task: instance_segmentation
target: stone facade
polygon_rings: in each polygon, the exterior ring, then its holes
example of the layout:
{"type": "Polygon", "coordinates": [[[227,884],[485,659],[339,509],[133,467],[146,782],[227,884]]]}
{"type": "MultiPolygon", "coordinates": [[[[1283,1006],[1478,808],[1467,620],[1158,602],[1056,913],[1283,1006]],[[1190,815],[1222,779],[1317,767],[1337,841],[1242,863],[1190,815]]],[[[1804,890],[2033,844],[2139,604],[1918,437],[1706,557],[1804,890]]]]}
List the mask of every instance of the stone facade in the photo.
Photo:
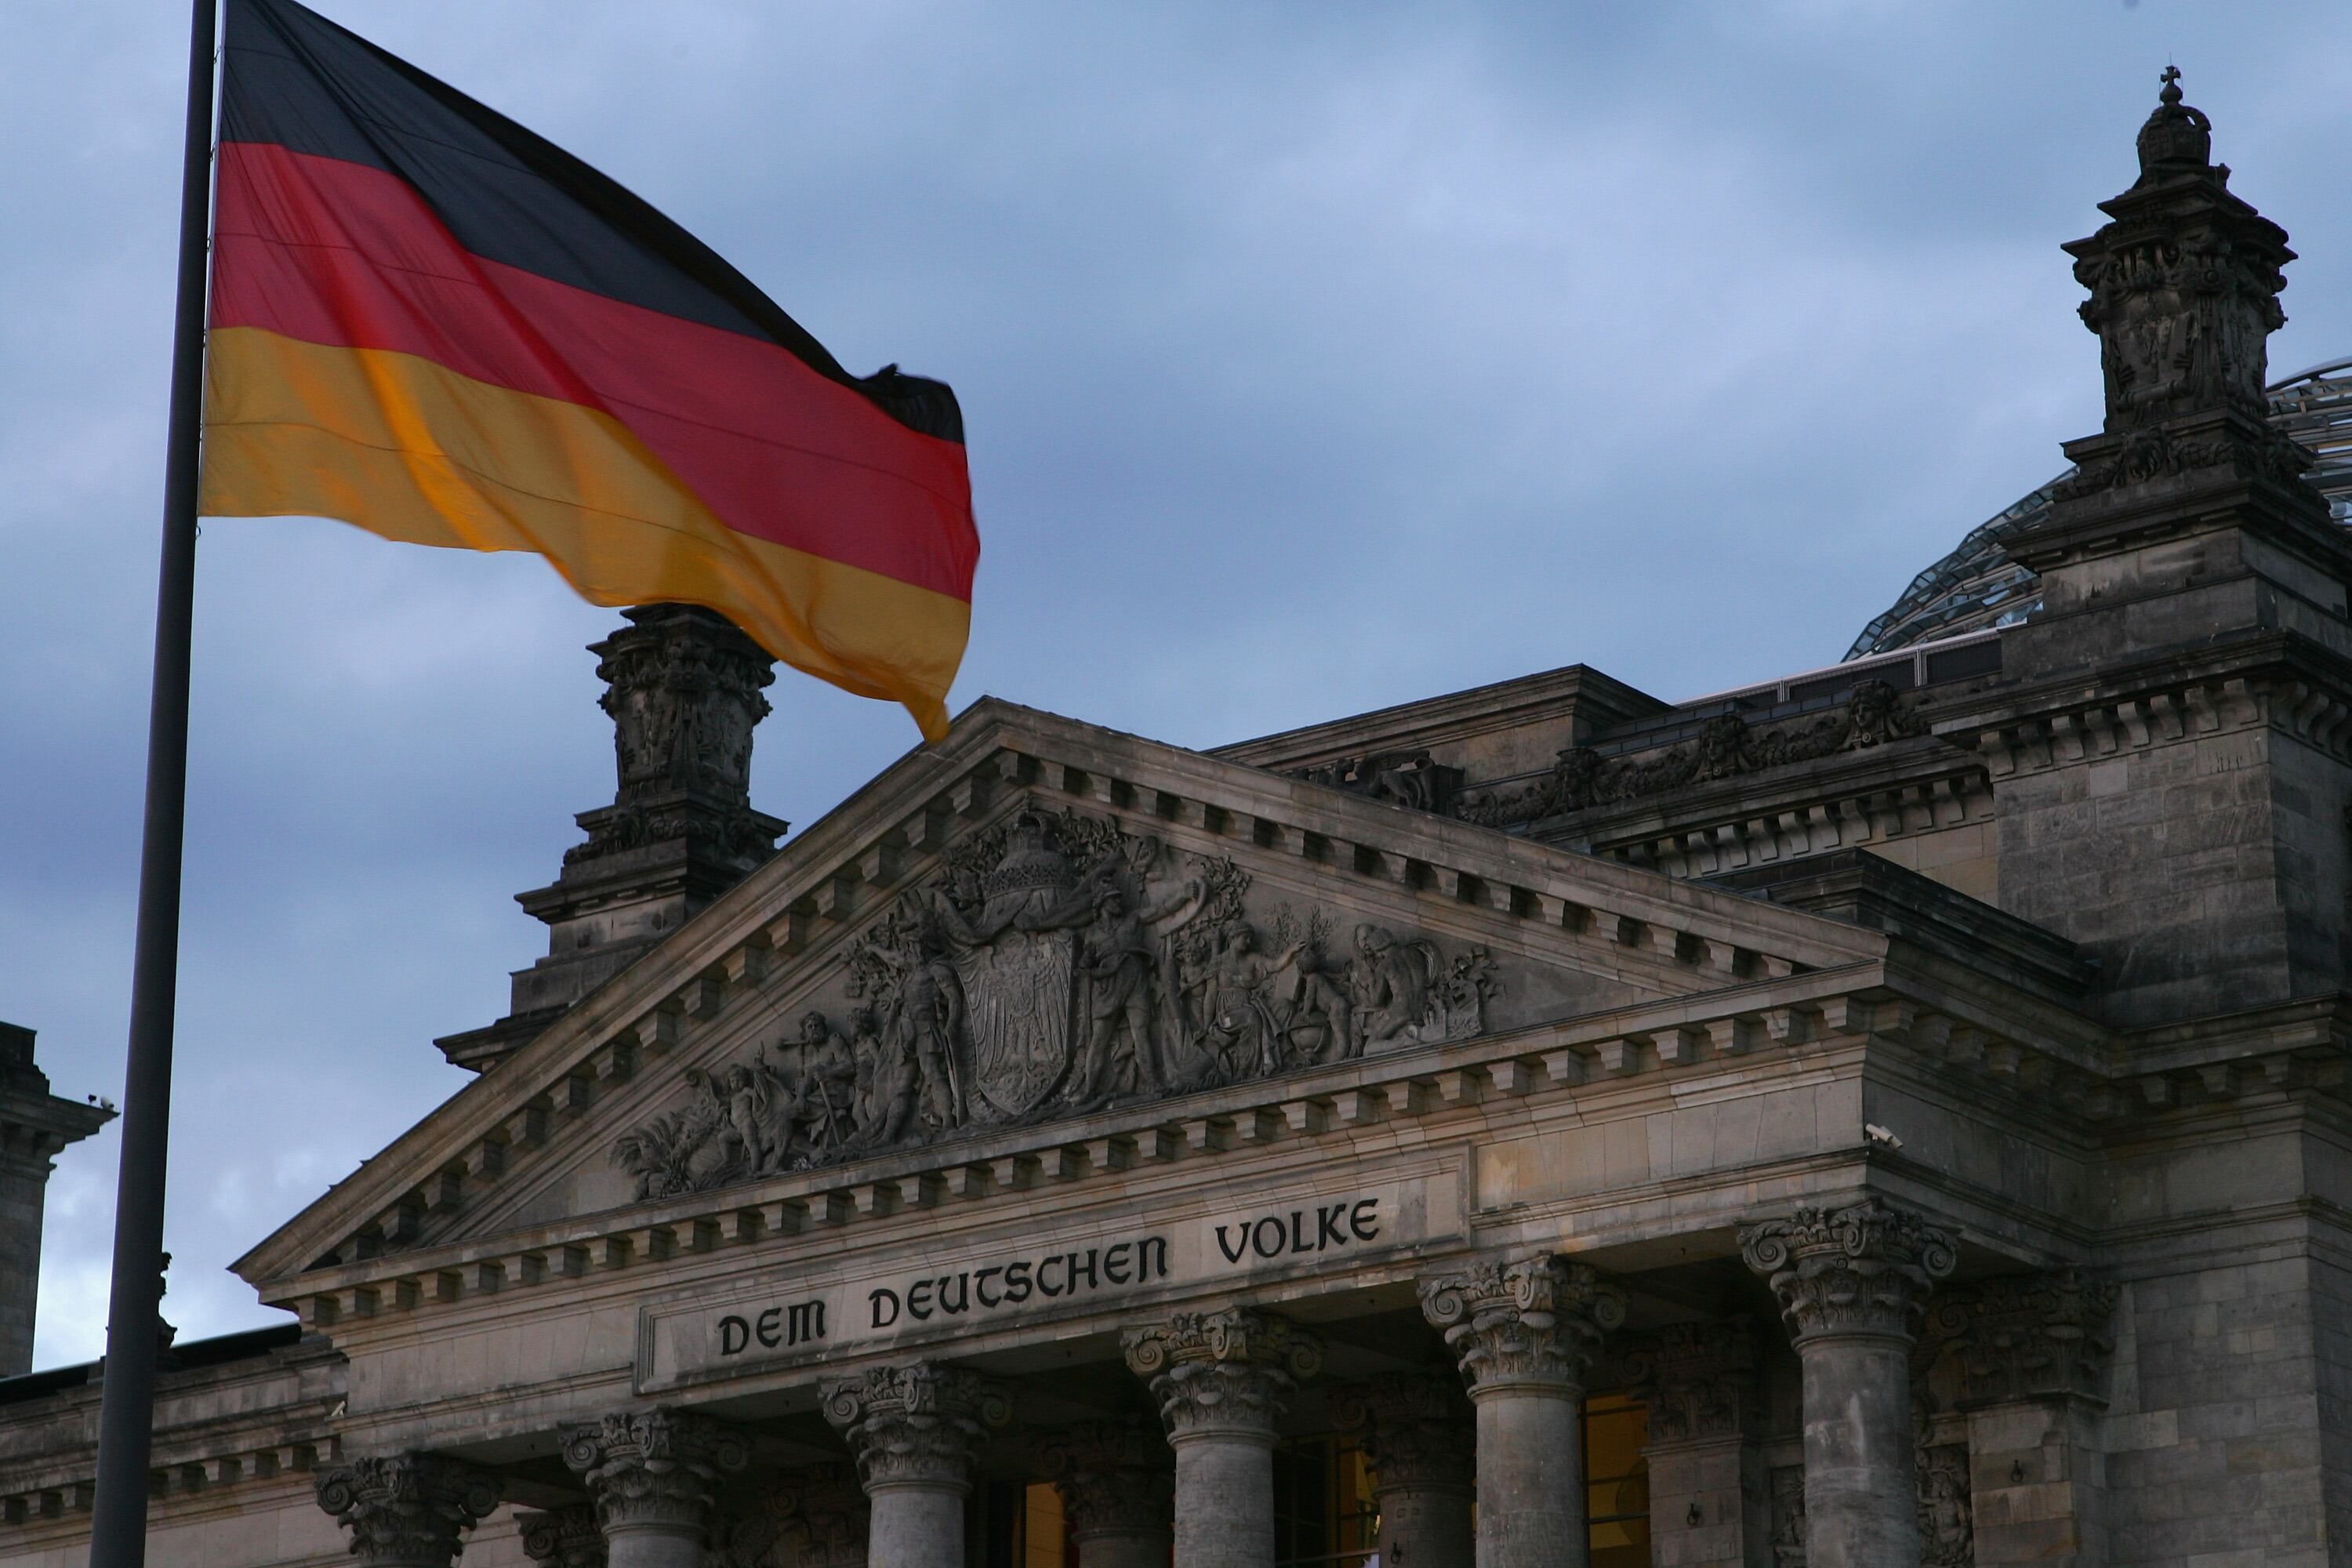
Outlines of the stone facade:
{"type": "MultiPolygon", "coordinates": [[[[174,1349],[159,1413],[152,1508],[160,1558],[238,1568],[334,1562],[952,1568],[1073,1555],[1083,1567],[1267,1568],[1306,1553],[1301,1499],[1363,1482],[1366,1514],[1311,1522],[1381,1568],[1900,1568],[2033,1563],[2164,1568],[2344,1562],[2352,1531],[2352,1279],[2343,1263],[2347,889],[2352,883],[2352,549],[2263,416],[2263,348],[2290,253],[2210,160],[2210,128],[2168,80],[2107,225],[2071,247],[2108,391],[2105,427],[2068,447],[2078,470],[2013,549],[2041,577],[2043,608],[2025,624],[1675,706],[1580,667],[1197,753],[989,700],[778,852],[747,791],[765,659],[699,612],[653,607],[602,646],[620,791],[533,909],[558,934],[501,1023],[442,1043],[482,1076],[237,1264],[288,1328],[174,1349]]],[[[0,1381],[0,1563],[66,1564],[87,1539],[97,1382],[87,1366],[0,1381]]],[[[25,1254],[26,1194],[0,1186],[0,1264],[25,1254]]]]}

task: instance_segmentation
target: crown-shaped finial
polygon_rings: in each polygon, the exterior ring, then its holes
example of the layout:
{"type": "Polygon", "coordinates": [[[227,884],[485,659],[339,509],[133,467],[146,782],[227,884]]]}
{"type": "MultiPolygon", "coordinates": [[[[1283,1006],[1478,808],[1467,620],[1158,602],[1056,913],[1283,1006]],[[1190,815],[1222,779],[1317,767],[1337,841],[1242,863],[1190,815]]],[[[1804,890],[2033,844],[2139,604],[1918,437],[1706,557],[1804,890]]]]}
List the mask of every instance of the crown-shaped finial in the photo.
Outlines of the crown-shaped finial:
{"type": "Polygon", "coordinates": [[[2211,127],[2205,114],[2183,103],[2178,67],[2168,64],[2161,76],[2160,103],[2138,132],[2137,146],[2143,182],[2166,174],[2209,167],[2211,127]]]}

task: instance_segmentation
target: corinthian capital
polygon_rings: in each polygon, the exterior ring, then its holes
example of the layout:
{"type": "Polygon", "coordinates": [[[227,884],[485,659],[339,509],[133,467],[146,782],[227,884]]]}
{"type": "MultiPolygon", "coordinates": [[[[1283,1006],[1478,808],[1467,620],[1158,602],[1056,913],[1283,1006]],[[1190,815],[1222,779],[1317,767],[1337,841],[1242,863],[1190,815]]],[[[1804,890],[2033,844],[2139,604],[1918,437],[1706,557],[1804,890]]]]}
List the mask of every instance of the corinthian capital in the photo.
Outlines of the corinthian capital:
{"type": "Polygon", "coordinates": [[[1173,1468],[1171,1447],[1157,1425],[1142,1417],[1077,1423],[1037,1443],[1034,1449],[1045,1478],[1054,1483],[1061,1495],[1073,1539],[1082,1543],[1092,1538],[1113,1535],[1168,1535],[1173,1517],[1173,1468]]]}
{"type": "Polygon", "coordinates": [[[1647,1406],[1650,1439],[1656,1443],[1734,1436],[1751,1427],[1758,1396],[1753,1336],[1747,1323],[1736,1321],[1717,1324],[1683,1323],[1670,1325],[1628,1347],[1622,1362],[1628,1380],[1642,1388],[1647,1406]]]}
{"type": "Polygon", "coordinates": [[[789,1550],[777,1555],[801,1568],[866,1568],[870,1507],[853,1464],[827,1464],[789,1473],[772,1489],[767,1500],[779,1541],[789,1550]]]}
{"type": "Polygon", "coordinates": [[[1418,1289],[1424,1317],[1443,1332],[1454,1352],[1473,1400],[1507,1392],[1579,1393],[1603,1334],[1624,1321],[1624,1299],[1590,1267],[1549,1256],[1509,1264],[1484,1260],[1460,1271],[1423,1278],[1418,1289]]]}
{"type": "Polygon", "coordinates": [[[2117,1296],[2116,1288],[2076,1268],[1988,1280],[1956,1299],[1937,1303],[1931,1326],[1954,1342],[1963,1384],[1958,1401],[1965,1406],[2063,1397],[2097,1399],[2100,1373],[2115,1342],[2107,1328],[2117,1296]]]}
{"type": "Polygon", "coordinates": [[[1298,1383],[1320,1371],[1323,1354],[1319,1342],[1276,1314],[1238,1308],[1205,1312],[1179,1312],[1161,1321],[1125,1331],[1121,1339],[1129,1368],[1150,1384],[1175,1442],[1207,1434],[1269,1440],[1285,1401],[1298,1383]]]}
{"type": "Polygon", "coordinates": [[[389,1568],[418,1568],[455,1562],[465,1532],[499,1505],[500,1489],[494,1475],[436,1455],[416,1453],[359,1459],[319,1472],[315,1482],[318,1503],[352,1534],[351,1552],[362,1564],[389,1568]]]}
{"type": "Polygon", "coordinates": [[[868,1491],[897,1485],[968,1488],[971,1456],[985,1430],[1005,1425],[1011,1415],[1010,1399],[1000,1386],[975,1374],[926,1362],[875,1368],[860,1376],[825,1382],[822,1405],[827,1420],[843,1434],[855,1454],[863,1484],[868,1491]]]}
{"type": "Polygon", "coordinates": [[[584,1478],[593,1499],[598,1522],[606,1532],[635,1529],[699,1531],[705,1526],[719,1477],[743,1468],[750,1452],[742,1436],[709,1418],[664,1407],[604,1416],[600,1422],[571,1428],[563,1435],[562,1456],[569,1468],[584,1478]]]}
{"type": "Polygon", "coordinates": [[[1475,1490],[1472,1416],[1457,1374],[1446,1372],[1413,1372],[1388,1374],[1337,1387],[1328,1394],[1328,1409],[1339,1429],[1356,1432],[1377,1476],[1377,1489],[1383,1498],[1404,1492],[1475,1490]]]}
{"type": "Polygon", "coordinates": [[[551,1512],[526,1512],[518,1517],[522,1550],[531,1561],[556,1568],[606,1568],[609,1549],[592,1506],[583,1504],[551,1512]]]}
{"type": "Polygon", "coordinates": [[[1744,1227],[1739,1235],[1743,1258],[1751,1269],[1767,1277],[1795,1342],[1847,1333],[1913,1339],[1927,1294],[1957,1264],[1956,1238],[1912,1212],[1873,1199],[1838,1209],[1803,1208],[1786,1218],[1744,1227]]]}

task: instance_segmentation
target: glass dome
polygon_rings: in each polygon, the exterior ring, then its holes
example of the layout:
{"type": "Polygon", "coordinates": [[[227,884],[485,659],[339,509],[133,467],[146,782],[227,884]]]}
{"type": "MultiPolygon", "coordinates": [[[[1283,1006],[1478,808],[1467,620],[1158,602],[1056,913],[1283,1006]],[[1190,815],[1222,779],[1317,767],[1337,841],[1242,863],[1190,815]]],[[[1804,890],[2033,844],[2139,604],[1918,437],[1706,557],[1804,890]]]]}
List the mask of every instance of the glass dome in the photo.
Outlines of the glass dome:
{"type": "MultiPolygon", "coordinates": [[[[2041,606],[2037,577],[2008,555],[2007,542],[2047,516],[2054,488],[2074,471],[2070,468],[1968,533],[1956,549],[1916,576],[1893,605],[1868,624],[1843,657],[1847,660],[1895,651],[1910,645],[2020,623],[2041,606]]],[[[2352,357],[2326,362],[2270,385],[2271,421],[2317,456],[2320,463],[2307,477],[2325,496],[2337,522],[2352,525],[2352,357]]]]}

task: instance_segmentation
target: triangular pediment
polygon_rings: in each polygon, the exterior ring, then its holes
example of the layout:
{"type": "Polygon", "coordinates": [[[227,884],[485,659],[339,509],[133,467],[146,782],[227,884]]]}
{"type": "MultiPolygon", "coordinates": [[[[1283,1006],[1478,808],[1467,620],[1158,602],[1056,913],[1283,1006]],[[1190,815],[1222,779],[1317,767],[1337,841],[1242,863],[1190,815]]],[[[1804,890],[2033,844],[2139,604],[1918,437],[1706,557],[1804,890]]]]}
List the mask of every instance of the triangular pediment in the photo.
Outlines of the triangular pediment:
{"type": "Polygon", "coordinates": [[[1885,939],[1858,927],[987,699],[935,746],[908,754],[720,900],[281,1228],[236,1266],[256,1285],[383,1253],[484,1237],[919,1149],[928,1153],[1013,1131],[1592,1013],[1878,957],[1885,939]]]}

